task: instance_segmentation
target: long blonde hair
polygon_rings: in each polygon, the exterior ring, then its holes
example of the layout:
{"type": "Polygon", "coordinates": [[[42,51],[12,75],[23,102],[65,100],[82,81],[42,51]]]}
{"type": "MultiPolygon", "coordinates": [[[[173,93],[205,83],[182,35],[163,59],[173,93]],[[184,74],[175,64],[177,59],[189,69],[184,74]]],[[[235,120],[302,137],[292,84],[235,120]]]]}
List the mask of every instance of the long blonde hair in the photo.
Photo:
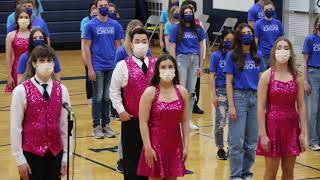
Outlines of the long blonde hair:
{"type": "Polygon", "coordinates": [[[135,20],[131,20],[128,24],[126,29],[124,45],[125,46],[125,50],[129,57],[132,56],[131,41],[131,32],[138,27],[142,27],[143,29],[143,24],[140,20],[134,19],[135,20]]]}
{"type": "Polygon", "coordinates": [[[288,39],[284,37],[280,37],[274,42],[270,55],[271,66],[275,66],[276,62],[275,56],[275,52],[277,47],[277,45],[280,41],[284,41],[288,43],[290,52],[290,57],[288,61],[288,66],[291,73],[297,76],[299,73],[297,69],[296,62],[295,54],[293,48],[292,44],[289,39],[288,39]]]}
{"type": "Polygon", "coordinates": [[[172,25],[173,23],[174,25],[175,20],[174,22],[174,13],[177,9],[181,9],[180,8],[179,6],[173,6],[170,10],[169,19],[172,25]]]}

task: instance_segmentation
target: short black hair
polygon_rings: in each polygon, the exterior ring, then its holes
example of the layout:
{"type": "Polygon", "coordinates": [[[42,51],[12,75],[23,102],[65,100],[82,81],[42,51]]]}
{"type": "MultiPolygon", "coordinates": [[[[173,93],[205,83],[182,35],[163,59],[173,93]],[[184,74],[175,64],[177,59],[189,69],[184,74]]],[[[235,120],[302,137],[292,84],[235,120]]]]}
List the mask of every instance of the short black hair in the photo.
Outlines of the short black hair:
{"type": "Polygon", "coordinates": [[[143,28],[137,28],[133,30],[130,35],[131,36],[130,41],[132,42],[133,39],[135,34],[145,34],[147,37],[148,40],[148,35],[147,31],[143,28]]]}
{"type": "Polygon", "coordinates": [[[194,12],[195,10],[194,14],[197,10],[197,3],[195,1],[191,0],[185,0],[182,4],[181,6],[188,5],[192,5],[194,8],[194,12]]]}

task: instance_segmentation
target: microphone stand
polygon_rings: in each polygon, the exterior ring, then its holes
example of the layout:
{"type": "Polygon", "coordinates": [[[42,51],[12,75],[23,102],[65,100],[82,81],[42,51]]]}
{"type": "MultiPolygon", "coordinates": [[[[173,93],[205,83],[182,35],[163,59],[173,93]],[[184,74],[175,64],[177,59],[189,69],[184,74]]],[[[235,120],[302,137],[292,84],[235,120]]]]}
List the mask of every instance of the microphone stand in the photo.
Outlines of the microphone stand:
{"type": "Polygon", "coordinates": [[[72,137],[73,121],[74,123],[73,118],[74,114],[75,113],[71,112],[68,111],[68,134],[67,138],[68,136],[67,143],[67,180],[69,180],[69,162],[70,156],[69,158],[70,154],[70,137],[72,137]]]}

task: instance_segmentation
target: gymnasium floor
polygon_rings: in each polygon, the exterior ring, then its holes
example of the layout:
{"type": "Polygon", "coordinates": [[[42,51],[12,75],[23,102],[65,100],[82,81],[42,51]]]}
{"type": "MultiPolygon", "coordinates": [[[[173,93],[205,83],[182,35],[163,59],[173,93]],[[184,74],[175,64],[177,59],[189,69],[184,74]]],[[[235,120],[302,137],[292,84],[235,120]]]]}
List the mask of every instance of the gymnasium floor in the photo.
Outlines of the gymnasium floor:
{"type": "MultiPolygon", "coordinates": [[[[83,78],[79,80],[65,80],[61,82],[68,87],[71,98],[72,106],[77,118],[76,146],[74,179],[79,180],[121,180],[123,175],[115,171],[116,163],[118,155],[114,150],[118,143],[118,135],[120,128],[120,121],[111,120],[111,127],[117,134],[116,138],[97,140],[91,136],[92,129],[91,114],[91,109],[87,104],[85,92],[85,82],[83,78]]],[[[200,130],[192,132],[190,136],[190,147],[186,167],[193,173],[179,179],[192,180],[210,180],[215,179],[220,180],[224,180],[228,179],[229,173],[229,161],[220,161],[216,159],[216,151],[213,134],[214,128],[208,83],[209,76],[207,74],[202,77],[201,84],[201,92],[199,106],[205,110],[205,115],[193,115],[194,122],[200,126],[200,130]]],[[[11,155],[9,132],[10,127],[9,118],[10,95],[3,93],[4,85],[0,85],[0,180],[14,180],[18,179],[18,173],[15,162],[11,155]]],[[[320,152],[313,152],[309,150],[298,157],[295,169],[295,179],[320,179],[320,152]]],[[[81,60],[80,51],[57,51],[58,55],[60,59],[63,70],[62,77],[75,77],[84,75],[84,68],[81,60]]],[[[253,170],[256,180],[263,180],[264,166],[264,159],[257,156],[253,170]]],[[[5,61],[5,54],[0,54],[0,80],[6,80],[5,61]]],[[[280,180],[281,171],[279,169],[278,178],[280,180]]]]}

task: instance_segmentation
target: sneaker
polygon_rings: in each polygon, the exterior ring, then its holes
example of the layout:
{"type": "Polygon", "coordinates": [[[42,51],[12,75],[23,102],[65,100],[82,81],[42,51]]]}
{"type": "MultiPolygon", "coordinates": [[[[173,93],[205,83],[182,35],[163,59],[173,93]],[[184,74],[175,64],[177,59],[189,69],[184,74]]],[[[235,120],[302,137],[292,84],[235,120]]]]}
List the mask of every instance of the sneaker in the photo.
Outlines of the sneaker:
{"type": "Polygon", "coordinates": [[[108,126],[102,128],[102,133],[103,133],[105,137],[112,138],[116,137],[115,136],[115,134],[113,130],[108,126]]]}
{"type": "Polygon", "coordinates": [[[226,153],[224,150],[225,149],[219,149],[217,153],[216,159],[217,158],[219,160],[227,160],[226,153]]]}
{"type": "Polygon", "coordinates": [[[123,161],[121,158],[118,162],[117,160],[117,165],[116,170],[117,172],[122,173],[124,172],[123,165],[123,161]]]}
{"type": "Polygon", "coordinates": [[[92,134],[96,139],[103,139],[104,138],[104,134],[103,134],[101,125],[97,125],[99,126],[94,127],[92,134]]]}
{"type": "Polygon", "coordinates": [[[204,111],[201,109],[200,109],[198,105],[195,105],[193,108],[193,113],[200,114],[204,114],[204,111]]]}
{"type": "Polygon", "coordinates": [[[253,176],[247,176],[242,179],[244,180],[254,180],[253,176]]]}
{"type": "Polygon", "coordinates": [[[199,128],[199,127],[191,122],[190,123],[190,128],[192,131],[200,129],[199,128]]]}
{"type": "Polygon", "coordinates": [[[115,111],[111,110],[111,115],[110,116],[116,120],[120,119],[119,118],[119,113],[118,115],[117,111],[113,110],[115,111]]]}
{"type": "Polygon", "coordinates": [[[88,104],[90,107],[92,104],[92,98],[88,99],[87,98],[88,104]]]}
{"type": "Polygon", "coordinates": [[[320,151],[320,145],[316,144],[314,145],[309,145],[309,148],[313,151],[320,151]]]}

